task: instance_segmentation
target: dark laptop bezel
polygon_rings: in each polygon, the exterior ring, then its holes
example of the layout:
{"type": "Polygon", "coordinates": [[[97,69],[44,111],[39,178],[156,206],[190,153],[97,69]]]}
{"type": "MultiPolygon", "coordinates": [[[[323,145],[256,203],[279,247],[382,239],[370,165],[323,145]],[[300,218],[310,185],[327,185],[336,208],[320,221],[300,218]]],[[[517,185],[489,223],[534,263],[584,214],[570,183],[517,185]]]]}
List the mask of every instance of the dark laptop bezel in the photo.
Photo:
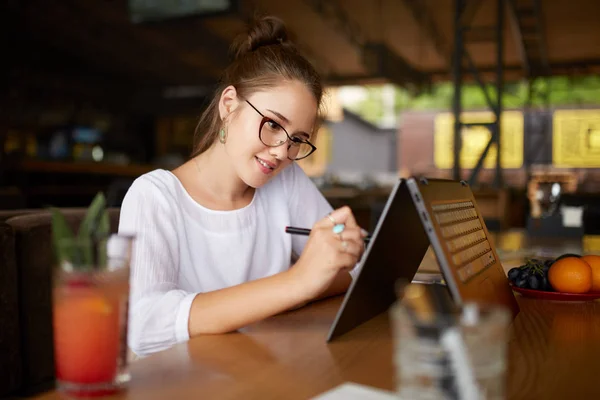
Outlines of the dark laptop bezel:
{"type": "Polygon", "coordinates": [[[411,282],[415,275],[429,246],[429,240],[420,222],[419,217],[408,190],[405,179],[399,179],[389,197],[373,232],[371,241],[358,265],[359,269],[348,289],[327,337],[328,342],[345,333],[387,310],[397,299],[395,288],[396,282],[401,281],[411,282]]]}

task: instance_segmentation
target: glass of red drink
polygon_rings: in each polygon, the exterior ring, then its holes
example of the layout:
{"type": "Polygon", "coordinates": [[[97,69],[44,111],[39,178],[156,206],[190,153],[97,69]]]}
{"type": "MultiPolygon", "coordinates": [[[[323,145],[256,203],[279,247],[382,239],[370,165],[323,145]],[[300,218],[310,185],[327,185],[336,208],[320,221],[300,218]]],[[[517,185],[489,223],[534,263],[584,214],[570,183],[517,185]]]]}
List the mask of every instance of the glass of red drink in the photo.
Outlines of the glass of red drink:
{"type": "Polygon", "coordinates": [[[53,295],[53,314],[55,365],[57,389],[70,397],[92,397],[112,394],[124,388],[129,379],[127,367],[127,311],[128,307],[130,255],[133,241],[131,237],[112,235],[106,240],[94,241],[87,239],[75,238],[62,241],[56,245],[61,247],[63,256],[56,271],[53,295]]]}

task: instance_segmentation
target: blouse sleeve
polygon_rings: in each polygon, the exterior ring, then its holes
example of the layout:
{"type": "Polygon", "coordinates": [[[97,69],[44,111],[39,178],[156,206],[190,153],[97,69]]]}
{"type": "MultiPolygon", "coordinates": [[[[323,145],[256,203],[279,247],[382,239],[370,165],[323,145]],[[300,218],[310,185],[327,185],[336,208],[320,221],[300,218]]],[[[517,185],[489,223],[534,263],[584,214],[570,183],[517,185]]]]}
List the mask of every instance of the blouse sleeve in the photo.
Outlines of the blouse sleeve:
{"type": "Polygon", "coordinates": [[[135,181],[124,198],[120,212],[119,233],[135,235],[131,268],[128,343],[132,351],[138,355],[146,355],[167,348],[176,343],[189,339],[188,323],[191,304],[196,294],[181,290],[178,286],[179,262],[178,242],[176,214],[171,211],[174,201],[165,190],[161,190],[160,182],[155,183],[150,177],[143,176],[135,181]]]}
{"type": "MultiPolygon", "coordinates": [[[[323,218],[333,210],[331,206],[317,187],[297,164],[294,163],[289,166],[289,175],[285,181],[287,188],[289,208],[290,208],[290,221],[293,226],[303,228],[312,228],[317,221],[323,218]]],[[[292,235],[292,250],[296,259],[301,254],[309,237],[298,235],[292,235]]]]}

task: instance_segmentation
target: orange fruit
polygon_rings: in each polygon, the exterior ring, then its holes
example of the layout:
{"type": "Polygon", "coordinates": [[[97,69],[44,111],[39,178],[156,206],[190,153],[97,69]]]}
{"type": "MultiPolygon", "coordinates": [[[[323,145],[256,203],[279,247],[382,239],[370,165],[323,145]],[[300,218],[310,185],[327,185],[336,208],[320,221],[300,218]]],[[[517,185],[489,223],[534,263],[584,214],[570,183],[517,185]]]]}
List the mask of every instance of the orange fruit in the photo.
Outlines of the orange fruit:
{"type": "Polygon", "coordinates": [[[600,292],[600,255],[586,255],[580,258],[588,263],[592,270],[592,287],[591,291],[600,292]]]}
{"type": "Polygon", "coordinates": [[[588,263],[580,258],[576,257],[566,257],[554,262],[548,272],[548,279],[553,288],[558,292],[569,293],[585,293],[590,291],[592,287],[592,269],[588,263]]]}

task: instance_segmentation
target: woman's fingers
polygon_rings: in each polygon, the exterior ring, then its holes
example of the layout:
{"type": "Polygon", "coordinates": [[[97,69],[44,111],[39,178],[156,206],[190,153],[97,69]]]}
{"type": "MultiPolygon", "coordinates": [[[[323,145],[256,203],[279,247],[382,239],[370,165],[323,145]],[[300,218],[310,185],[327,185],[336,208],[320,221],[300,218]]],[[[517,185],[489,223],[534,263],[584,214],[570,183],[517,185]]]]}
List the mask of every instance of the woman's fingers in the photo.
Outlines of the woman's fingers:
{"type": "Polygon", "coordinates": [[[355,220],[349,207],[343,207],[334,211],[316,223],[313,227],[311,235],[314,248],[319,254],[318,258],[329,260],[327,264],[337,270],[340,269],[353,268],[364,252],[364,230],[357,226],[355,220]]]}
{"type": "Polygon", "coordinates": [[[315,227],[324,228],[328,227],[332,228],[338,224],[342,224],[348,227],[353,228],[358,226],[351,210],[348,206],[345,206],[340,208],[333,211],[325,217],[318,221],[315,225],[315,227]]]}
{"type": "Polygon", "coordinates": [[[345,224],[342,220],[343,214],[338,212],[338,210],[334,210],[329,214],[315,223],[313,229],[318,228],[327,228],[332,229],[335,225],[340,224],[345,224]]]}
{"type": "Polygon", "coordinates": [[[353,263],[355,263],[362,253],[363,250],[361,246],[354,241],[348,240],[341,240],[338,245],[340,250],[338,250],[342,253],[348,254],[354,257],[354,259],[353,263]]]}
{"type": "MultiPolygon", "coordinates": [[[[356,229],[351,230],[349,229],[344,230],[341,234],[335,234],[327,229],[320,230],[324,241],[329,249],[329,251],[332,251],[336,258],[342,257],[344,259],[350,260],[352,264],[356,263],[356,261],[362,254],[364,250],[364,245],[362,240],[360,230],[356,229]],[[351,256],[350,259],[346,256],[351,256]]],[[[344,266],[350,266],[346,263],[349,261],[345,261],[341,263],[344,266]]]]}
{"type": "Polygon", "coordinates": [[[358,226],[351,210],[349,206],[344,206],[334,211],[331,215],[335,218],[338,223],[343,224],[349,227],[353,228],[358,226]]]}
{"type": "Polygon", "coordinates": [[[346,228],[343,232],[338,235],[339,238],[343,240],[351,240],[355,242],[359,245],[363,245],[364,243],[364,236],[360,229],[356,228],[350,229],[352,228],[346,228]]]}

